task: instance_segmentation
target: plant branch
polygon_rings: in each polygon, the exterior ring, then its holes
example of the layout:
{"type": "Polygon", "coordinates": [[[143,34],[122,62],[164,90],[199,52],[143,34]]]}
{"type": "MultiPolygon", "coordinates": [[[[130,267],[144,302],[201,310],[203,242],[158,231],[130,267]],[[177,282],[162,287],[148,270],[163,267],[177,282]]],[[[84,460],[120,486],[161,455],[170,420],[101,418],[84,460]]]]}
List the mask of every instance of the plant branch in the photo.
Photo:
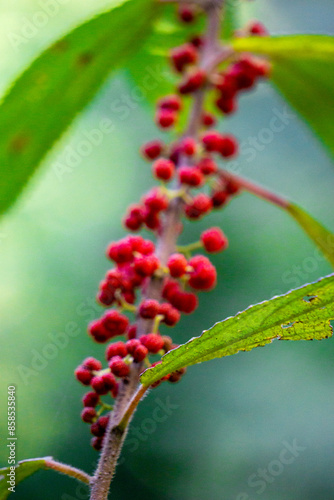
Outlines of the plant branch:
{"type": "Polygon", "coordinates": [[[87,474],[83,471],[74,467],[56,461],[52,459],[49,459],[45,460],[45,467],[74,478],[86,484],[89,484],[92,478],[87,474]]]}

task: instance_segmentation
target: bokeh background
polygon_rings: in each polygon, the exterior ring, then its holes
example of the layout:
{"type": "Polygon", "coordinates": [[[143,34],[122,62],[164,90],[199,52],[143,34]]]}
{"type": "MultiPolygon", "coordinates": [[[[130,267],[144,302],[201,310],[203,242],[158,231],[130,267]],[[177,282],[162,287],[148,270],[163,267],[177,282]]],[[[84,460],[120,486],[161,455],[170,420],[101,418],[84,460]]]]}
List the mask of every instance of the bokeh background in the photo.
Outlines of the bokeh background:
{"type": "MultiPolygon", "coordinates": [[[[108,242],[124,235],[120,219],[126,207],[152,184],[148,167],[139,157],[137,151],[143,141],[156,136],[151,108],[144,103],[134,103],[127,119],[110,108],[121,95],[131,97],[134,85],[123,71],[105,85],[94,101],[78,118],[47,159],[20,200],[0,224],[1,384],[1,436],[6,437],[6,394],[8,385],[16,383],[18,402],[18,459],[49,455],[92,472],[98,456],[89,446],[89,427],[80,421],[82,387],[74,381],[73,370],[86,355],[103,356],[103,346],[94,345],[85,333],[87,322],[101,312],[94,302],[97,285],[109,265],[103,253],[108,242]],[[116,128],[87,156],[82,156],[70,172],[57,177],[56,162],[65,162],[65,155],[80,148],[80,143],[104,118],[112,120],[116,128]],[[68,336],[72,327],[80,330],[80,334],[68,336]],[[54,347],[61,337],[66,346],[54,347]]],[[[112,488],[112,499],[208,500],[330,500],[334,499],[333,414],[334,342],[327,340],[322,342],[274,343],[270,346],[190,368],[179,385],[163,384],[144,400],[136,414],[112,488]],[[287,444],[299,446],[291,463],[281,467],[276,463],[287,444]],[[259,468],[269,470],[268,478],[257,484],[259,468]],[[160,421],[154,419],[155,409],[165,405],[160,421]]],[[[330,268],[296,224],[276,208],[245,194],[233,201],[223,213],[215,213],[203,222],[187,225],[186,236],[189,241],[196,239],[205,224],[220,225],[230,238],[230,247],[223,255],[214,257],[220,276],[218,288],[212,294],[202,294],[198,312],[182,321],[172,333],[180,343],[218,321],[260,301],[330,273],[330,268]]],[[[230,168],[296,201],[333,231],[333,162],[302,121],[291,113],[285,125],[268,143],[266,132],[274,114],[285,113],[285,101],[267,84],[241,99],[240,112],[220,127],[233,133],[248,147],[251,136],[257,138],[261,147],[251,157],[245,151],[230,168]]],[[[99,0],[71,0],[58,2],[59,11],[17,48],[11,41],[47,2],[28,0],[0,1],[0,91],[4,91],[12,79],[44,47],[91,14],[107,7],[110,2],[99,0]]],[[[274,33],[333,33],[334,5],[332,0],[258,0],[243,6],[244,19],[258,17],[274,33]]],[[[87,490],[71,480],[51,472],[41,472],[18,486],[15,498],[41,500],[87,499],[87,490]]],[[[5,465],[7,454],[4,439],[0,448],[1,463],[5,465]]]]}

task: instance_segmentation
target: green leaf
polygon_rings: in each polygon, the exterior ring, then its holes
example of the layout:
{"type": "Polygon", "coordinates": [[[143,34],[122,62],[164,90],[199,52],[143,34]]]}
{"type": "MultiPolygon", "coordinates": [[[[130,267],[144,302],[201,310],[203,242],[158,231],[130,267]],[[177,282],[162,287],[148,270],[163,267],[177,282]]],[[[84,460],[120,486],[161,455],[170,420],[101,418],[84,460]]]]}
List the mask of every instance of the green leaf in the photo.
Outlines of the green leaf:
{"type": "Polygon", "coordinates": [[[248,351],[256,347],[263,346],[269,343],[274,339],[289,340],[318,340],[330,337],[333,331],[329,321],[334,319],[334,275],[331,275],[315,283],[307,285],[283,295],[250,307],[237,315],[217,323],[199,337],[194,338],[163,356],[161,363],[145,371],[141,378],[142,384],[146,386],[150,385],[164,376],[181,368],[205,361],[234,354],[240,351],[248,351]]]}
{"type": "Polygon", "coordinates": [[[291,35],[287,36],[267,37],[254,37],[233,40],[233,47],[240,52],[246,51],[268,56],[273,65],[271,80],[295,109],[301,114],[334,156],[334,88],[333,84],[334,76],[334,37],[325,35],[291,35]]]}
{"type": "Polygon", "coordinates": [[[0,161],[2,168],[0,183],[0,213],[7,209],[13,202],[50,148],[66,129],[75,117],[94,96],[111,71],[120,66],[132,54],[138,49],[148,34],[158,8],[155,0],[124,0],[112,9],[94,18],[75,29],[42,53],[18,79],[5,97],[0,109],[0,161]]]}
{"type": "Polygon", "coordinates": [[[295,219],[314,242],[319,248],[327,259],[332,265],[334,268],[334,234],[329,231],[317,221],[307,213],[295,204],[290,203],[286,208],[289,214],[295,219]]]}
{"type": "MultiPolygon", "coordinates": [[[[47,469],[46,462],[53,457],[45,457],[43,458],[39,458],[20,461],[15,467],[15,485],[19,484],[22,481],[36,472],[41,469],[47,469]]],[[[0,468],[0,500],[6,500],[12,491],[7,489],[11,486],[10,483],[6,483],[11,479],[8,475],[10,472],[10,467],[5,468],[0,468]]]]}

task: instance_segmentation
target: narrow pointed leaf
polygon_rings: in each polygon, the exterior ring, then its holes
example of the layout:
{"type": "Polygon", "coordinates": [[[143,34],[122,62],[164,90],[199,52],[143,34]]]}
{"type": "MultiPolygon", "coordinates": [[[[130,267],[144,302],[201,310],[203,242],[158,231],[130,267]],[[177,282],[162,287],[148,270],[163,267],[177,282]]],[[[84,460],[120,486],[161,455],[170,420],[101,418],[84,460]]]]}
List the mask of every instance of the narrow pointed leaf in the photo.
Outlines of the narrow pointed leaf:
{"type": "Polygon", "coordinates": [[[334,268],[334,234],[329,231],[322,225],[312,217],[306,212],[296,205],[290,203],[286,208],[287,212],[293,217],[309,236],[319,248],[330,263],[334,268]]]}
{"type": "Polygon", "coordinates": [[[320,35],[287,35],[289,36],[266,37],[254,37],[233,40],[233,47],[239,52],[248,51],[261,55],[268,56],[272,64],[271,80],[290,103],[302,116],[325,145],[333,156],[334,154],[334,88],[333,84],[334,76],[334,36],[320,35]]]}
{"type": "MultiPolygon", "coordinates": [[[[22,481],[36,472],[42,469],[46,469],[46,461],[52,457],[45,457],[43,458],[39,458],[27,460],[20,461],[15,468],[15,485],[19,484],[22,481]]],[[[8,489],[11,485],[7,481],[11,480],[9,476],[10,471],[10,467],[0,469],[0,500],[6,500],[12,491],[8,489]]]]}
{"type": "Polygon", "coordinates": [[[111,71],[123,64],[126,59],[136,51],[149,33],[152,22],[156,14],[158,3],[153,0],[122,0],[112,9],[88,21],[75,29],[42,53],[18,79],[5,97],[0,107],[0,163],[1,167],[0,186],[0,214],[11,205],[48,151],[70,124],[75,117],[94,96],[111,71]]]}
{"type": "Polygon", "coordinates": [[[141,382],[146,386],[150,385],[164,376],[181,368],[205,361],[234,354],[240,351],[248,351],[256,347],[263,346],[269,343],[274,339],[287,340],[318,340],[330,337],[332,333],[330,321],[334,319],[334,275],[331,275],[315,283],[307,285],[283,295],[250,307],[237,315],[217,323],[199,337],[194,338],[163,356],[161,363],[145,371],[141,378],[141,382]]]}

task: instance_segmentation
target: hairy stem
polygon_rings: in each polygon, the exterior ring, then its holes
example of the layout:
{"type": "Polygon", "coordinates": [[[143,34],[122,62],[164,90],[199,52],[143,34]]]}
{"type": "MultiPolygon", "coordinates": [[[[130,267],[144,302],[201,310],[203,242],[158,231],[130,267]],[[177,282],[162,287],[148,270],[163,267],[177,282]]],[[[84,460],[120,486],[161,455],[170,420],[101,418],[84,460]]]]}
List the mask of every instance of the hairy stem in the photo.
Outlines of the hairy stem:
{"type": "Polygon", "coordinates": [[[86,484],[89,484],[91,479],[91,476],[90,476],[81,470],[76,468],[51,459],[47,459],[46,461],[45,459],[45,467],[74,478],[86,484]]]}
{"type": "MultiPolygon", "coordinates": [[[[143,364],[133,363],[129,377],[121,382],[119,391],[104,439],[103,447],[97,469],[91,481],[91,495],[90,500],[107,500],[110,486],[117,462],[127,431],[128,425],[140,400],[148,388],[143,386],[138,386],[143,364]]],[[[218,63],[231,56],[231,48],[221,49],[218,45],[223,0],[209,1],[202,2],[207,14],[208,21],[205,37],[207,42],[199,66],[206,71],[213,69],[218,63]]],[[[181,196],[176,196],[172,201],[163,219],[156,245],[156,254],[162,266],[165,266],[170,255],[176,251],[176,245],[178,237],[182,229],[181,222],[181,215],[184,202],[181,196]]],[[[184,135],[197,138],[200,126],[200,122],[204,104],[205,88],[197,91],[194,95],[193,107],[190,114],[188,126],[184,135]]],[[[153,277],[143,292],[143,297],[160,300],[163,286],[163,278],[153,277]]],[[[150,332],[153,326],[152,320],[146,320],[137,317],[137,337],[150,332]]],[[[179,191],[180,187],[176,186],[174,191],[179,191]]]]}

